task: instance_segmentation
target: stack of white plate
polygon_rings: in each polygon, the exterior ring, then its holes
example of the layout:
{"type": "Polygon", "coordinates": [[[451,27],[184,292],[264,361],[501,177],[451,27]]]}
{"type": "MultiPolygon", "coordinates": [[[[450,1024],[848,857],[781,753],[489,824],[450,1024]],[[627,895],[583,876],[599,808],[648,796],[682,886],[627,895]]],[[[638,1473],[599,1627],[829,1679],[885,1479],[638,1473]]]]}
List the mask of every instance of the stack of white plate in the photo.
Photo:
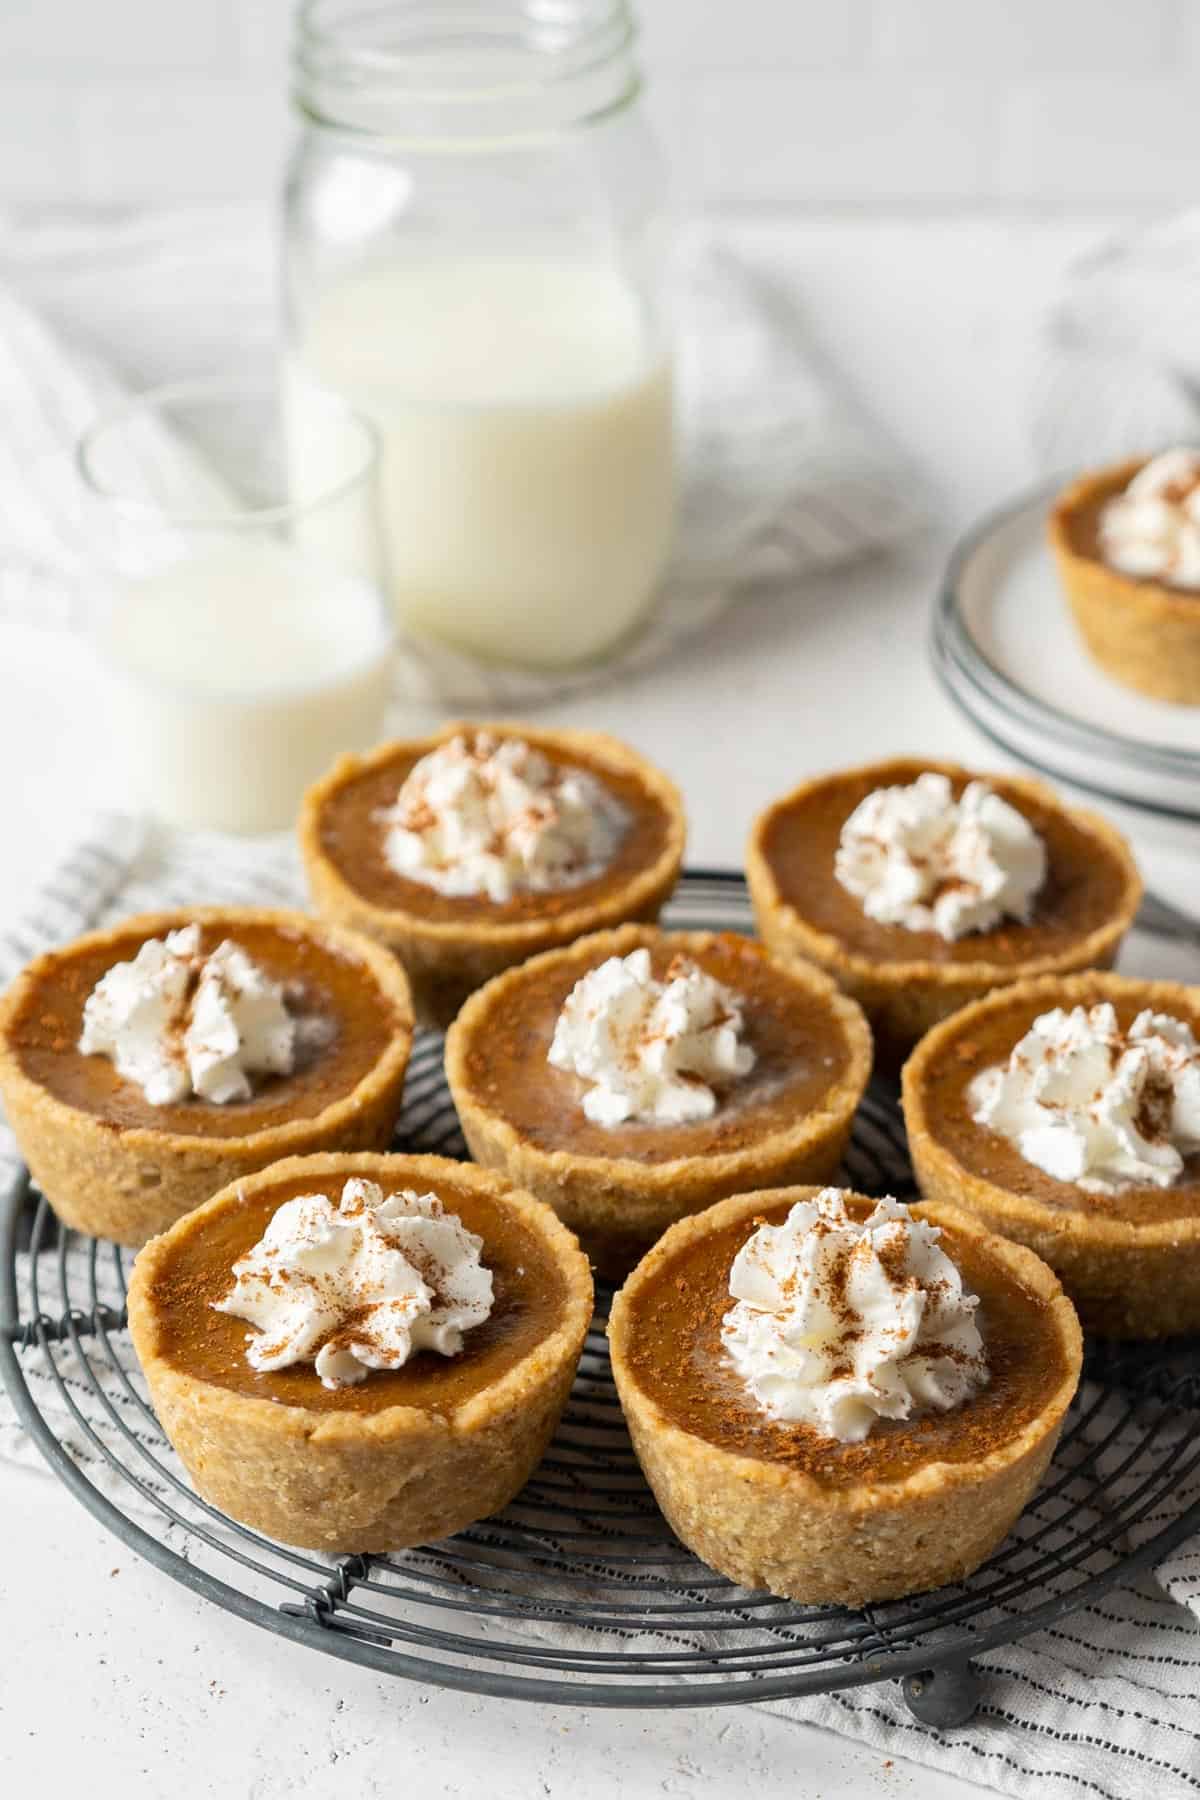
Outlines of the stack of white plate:
{"type": "Polygon", "coordinates": [[[955,549],[935,606],[931,650],[935,671],[951,699],[984,736],[1028,766],[1103,802],[1130,808],[1147,824],[1154,822],[1172,837],[1200,825],[1200,709],[1155,701],[1113,682],[1090,659],[1077,635],[1046,541],[1045,520],[1054,496],[1068,481],[1064,477],[987,516],[955,549]]]}

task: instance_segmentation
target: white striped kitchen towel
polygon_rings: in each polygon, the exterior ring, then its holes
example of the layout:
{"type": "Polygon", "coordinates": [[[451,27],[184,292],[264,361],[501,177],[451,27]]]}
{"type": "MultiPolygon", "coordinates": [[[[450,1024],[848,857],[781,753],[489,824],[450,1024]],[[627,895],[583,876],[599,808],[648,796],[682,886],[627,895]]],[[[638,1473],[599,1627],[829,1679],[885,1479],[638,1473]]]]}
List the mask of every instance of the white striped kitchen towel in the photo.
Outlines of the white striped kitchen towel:
{"type": "MultiPolygon", "coordinates": [[[[794,300],[767,274],[697,233],[679,255],[677,365],[684,479],[677,551],[656,609],[641,632],[603,665],[566,673],[491,666],[427,640],[406,642],[396,662],[396,699],[469,707],[527,705],[601,683],[658,659],[702,629],[750,583],[792,581],[889,546],[912,532],[922,519],[921,485],[911,465],[862,413],[811,344],[794,300]]],[[[75,438],[114,394],[189,375],[265,368],[275,353],[274,233],[265,219],[241,210],[207,209],[184,213],[0,227],[0,615],[56,625],[80,619],[87,600],[88,543],[72,459],[75,438]]]]}

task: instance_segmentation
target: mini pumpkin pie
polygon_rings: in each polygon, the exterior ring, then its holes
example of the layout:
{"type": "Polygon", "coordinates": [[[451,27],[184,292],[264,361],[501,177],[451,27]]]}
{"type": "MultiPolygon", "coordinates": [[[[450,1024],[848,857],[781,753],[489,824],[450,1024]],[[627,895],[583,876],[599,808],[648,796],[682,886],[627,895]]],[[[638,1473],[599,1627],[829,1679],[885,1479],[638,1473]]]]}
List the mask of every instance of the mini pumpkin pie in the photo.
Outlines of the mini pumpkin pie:
{"type": "Polygon", "coordinates": [[[420,1019],[446,1027],[468,994],[502,969],[592,931],[628,920],[653,921],[677,881],[686,826],[678,792],[665,776],[626,745],[599,733],[457,723],[426,739],[392,743],[366,757],[346,756],[305,796],[299,837],[314,903],[323,915],[360,929],[392,950],[408,970],[420,1019]]]}
{"type": "Polygon", "coordinates": [[[228,1187],[148,1244],[136,1259],[129,1294],[129,1325],[157,1415],[201,1495],[232,1517],[283,1542],[334,1553],[388,1551],[444,1537],[501,1508],[520,1490],[542,1455],[566,1401],[593,1308],[588,1266],[574,1239],[549,1210],[492,1173],[440,1158],[356,1154],[292,1158],[228,1187]]]}
{"type": "Polygon", "coordinates": [[[577,1233],[600,1273],[622,1276],[670,1222],[725,1195],[773,1181],[824,1178],[838,1166],[871,1068],[870,1033],[860,1010],[816,969],[779,966],[752,940],[731,934],[676,933],[633,925],[593,935],[500,975],[469,999],[446,1038],[446,1072],[464,1133],[475,1158],[546,1200],[577,1233]]]}
{"type": "Polygon", "coordinates": [[[1021,983],[966,1008],[923,1039],[903,1072],[904,1109],[914,1169],[923,1194],[967,1208],[992,1229],[1031,1247],[1057,1271],[1089,1331],[1106,1336],[1147,1339],[1200,1329],[1200,990],[1097,972],[1021,983]]]}
{"type": "Polygon", "coordinates": [[[399,1112],[412,1035],[412,1010],[404,972],[382,949],[351,932],[288,911],[242,908],[197,908],[134,917],[35,959],[0,1001],[0,1097],[35,1181],[68,1227],[138,1246],[224,1185],[291,1153],[331,1148],[384,1148],[399,1112]]]}
{"type": "Polygon", "coordinates": [[[906,1207],[835,1190],[793,1188],[738,1195],[673,1225],[635,1270],[613,1302],[609,1331],[613,1372],[637,1455],[662,1510],[679,1539],[712,1567],[742,1585],[808,1603],[862,1604],[896,1598],[966,1577],[997,1547],[1021,1513],[1049,1463],[1080,1374],[1082,1347],[1078,1322],[1053,1273],[1028,1250],[988,1234],[977,1221],[949,1206],[906,1207]]]}
{"type": "Polygon", "coordinates": [[[1047,786],[1026,777],[975,777],[956,764],[901,758],[811,779],[770,806],[755,822],[748,851],[747,876],[760,934],[777,957],[804,958],[824,968],[860,1002],[872,1023],[879,1063],[894,1068],[923,1033],[954,1010],[996,987],[1034,975],[1110,965],[1141,901],[1142,884],[1125,840],[1102,817],[1064,806],[1047,786]]]}
{"type": "Polygon", "coordinates": [[[1090,655],[1108,675],[1125,686],[1159,699],[1189,705],[1200,704],[1200,450],[1181,448],[1085,474],[1062,493],[1049,516],[1048,533],[1059,576],[1080,635],[1090,655]]]}

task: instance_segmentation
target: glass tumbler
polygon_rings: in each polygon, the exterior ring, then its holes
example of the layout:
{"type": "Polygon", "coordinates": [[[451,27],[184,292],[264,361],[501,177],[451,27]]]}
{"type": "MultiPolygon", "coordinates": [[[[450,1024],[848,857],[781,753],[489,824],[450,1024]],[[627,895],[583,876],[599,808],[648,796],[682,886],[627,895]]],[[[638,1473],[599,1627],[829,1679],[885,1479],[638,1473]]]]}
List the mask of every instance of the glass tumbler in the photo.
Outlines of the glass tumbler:
{"type": "Polygon", "coordinates": [[[247,833],[277,830],[293,823],[302,791],[343,751],[366,748],[380,736],[388,696],[393,630],[386,600],[378,513],[376,428],[332,395],[306,414],[304,430],[320,435],[320,457],[297,456],[298,434],[286,417],[283,383],[269,378],[261,385],[208,380],[177,384],[146,393],[99,420],[80,441],[77,458],[100,578],[92,625],[121,801],[174,825],[247,833]]]}

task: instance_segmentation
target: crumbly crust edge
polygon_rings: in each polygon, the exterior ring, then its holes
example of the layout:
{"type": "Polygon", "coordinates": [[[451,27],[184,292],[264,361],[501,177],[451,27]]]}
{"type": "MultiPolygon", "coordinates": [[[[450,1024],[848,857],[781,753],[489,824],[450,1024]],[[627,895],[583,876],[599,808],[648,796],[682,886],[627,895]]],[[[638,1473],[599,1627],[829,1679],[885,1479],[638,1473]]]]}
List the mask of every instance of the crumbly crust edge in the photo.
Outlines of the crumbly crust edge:
{"type": "Polygon", "coordinates": [[[545,967],[578,967],[581,975],[601,957],[620,956],[667,938],[684,953],[700,951],[721,940],[721,933],[663,931],[654,926],[630,925],[592,934],[505,971],[468,998],[445,1038],[446,1079],[464,1127],[486,1134],[490,1143],[511,1162],[554,1185],[563,1171],[666,1200],[684,1177],[702,1175],[713,1192],[722,1184],[744,1186],[761,1163],[776,1168],[782,1158],[816,1154],[846,1130],[870,1078],[873,1054],[871,1032],[861,1008],[819,969],[786,965],[762,953],[778,975],[824,1001],[847,1042],[849,1064],[818,1109],[785,1130],[772,1132],[733,1152],[692,1155],[650,1165],[628,1157],[581,1155],[567,1148],[547,1152],[531,1142],[505,1117],[484,1104],[473,1090],[467,1063],[473,1033],[485,1027],[493,1007],[517,1004],[524,981],[545,967]]]}
{"type": "Polygon", "coordinates": [[[1109,598],[1118,598],[1142,616],[1146,625],[1165,619],[1197,625],[1196,593],[1179,590],[1152,579],[1139,579],[1075,549],[1070,538],[1069,520],[1092,504],[1101,494],[1122,489],[1146,465],[1147,459],[1140,456],[1101,470],[1089,471],[1072,482],[1057,498],[1047,518],[1047,536],[1057,559],[1067,568],[1101,569],[1106,579],[1106,593],[1109,598]]]}
{"type": "MultiPolygon", "coordinates": [[[[959,1010],[924,1036],[908,1060],[902,1074],[902,1106],[914,1164],[919,1162],[925,1183],[953,1189],[990,1216],[1003,1218],[1022,1230],[1073,1238],[1077,1243],[1095,1246],[1115,1255],[1134,1249],[1200,1246],[1200,1215],[1141,1223],[1088,1212],[1086,1208],[1052,1207],[1030,1196],[1019,1195],[968,1170],[941,1142],[932,1126],[926,1102],[927,1083],[932,1069],[953,1050],[954,1041],[977,1028],[978,1024],[1027,1000],[1046,1001],[1045,1011],[1056,1005],[1072,1006],[1100,996],[1139,999],[1156,1011],[1170,1011],[1181,993],[1193,992],[1180,983],[1144,980],[1099,970],[1067,977],[1045,976],[1008,986],[959,1010]]],[[[1189,1009],[1200,1014],[1200,1004],[1189,1009]]]]}
{"type": "MultiPolygon", "coordinates": [[[[1029,1249],[991,1234],[967,1212],[945,1203],[924,1202],[912,1208],[915,1216],[980,1241],[1013,1278],[1052,1308],[1065,1365],[1064,1377],[1038,1414],[1021,1431],[983,1457],[955,1463],[932,1462],[895,1482],[865,1482],[840,1490],[825,1489],[807,1473],[728,1450],[676,1424],[640,1384],[629,1362],[634,1301],[655,1272],[682,1250],[713,1233],[775,1204],[812,1199],[820,1190],[812,1186],[771,1189],[735,1195],[672,1225],[641,1261],[614,1298],[609,1323],[610,1355],[624,1406],[634,1405],[669,1455],[672,1444],[693,1450],[697,1445],[722,1468],[722,1474],[765,1492],[781,1492],[824,1514],[860,1515],[917,1501],[930,1493],[977,1486],[1006,1472],[1058,1430],[1077,1389],[1082,1366],[1082,1335],[1076,1313],[1053,1271],[1029,1249]]],[[[871,1207],[876,1203],[867,1196],[850,1194],[871,1207]]]]}
{"type": "Polygon", "coordinates": [[[552,1333],[500,1378],[443,1415],[447,1428],[465,1435],[481,1429],[493,1413],[505,1413],[544,1385],[568,1357],[577,1356],[592,1316],[594,1296],[590,1268],[575,1238],[548,1207],[495,1173],[439,1156],[336,1152],[287,1158],[242,1181],[232,1183],[144,1246],[135,1260],[128,1292],[129,1326],[141,1365],[151,1384],[168,1386],[177,1398],[265,1434],[298,1435],[327,1443],[364,1441],[383,1446],[427,1431],[430,1415],[422,1408],[398,1405],[369,1414],[317,1411],[242,1394],[184,1371],[163,1356],[161,1323],[154,1290],[155,1281],[178,1238],[202,1230],[206,1221],[244,1194],[253,1194],[298,1176],[341,1181],[353,1176],[435,1192],[440,1184],[471,1187],[509,1205],[521,1222],[549,1248],[565,1279],[562,1315],[552,1333]]]}
{"type": "Polygon", "coordinates": [[[465,921],[425,919],[420,913],[377,905],[359,892],[323,847],[321,829],[323,812],[332,795],[406,751],[422,757],[459,733],[489,731],[501,737],[518,737],[560,760],[579,759],[587,766],[633,778],[661,806],[668,821],[667,840],[653,863],[634,871],[617,886],[572,910],[558,912],[550,923],[555,941],[563,941],[659,904],[678,878],[686,840],[686,823],[681,793],[664,773],[621,740],[604,733],[574,729],[544,729],[517,723],[455,720],[424,739],[394,740],[364,756],[345,754],[303,797],[298,827],[301,855],[315,893],[321,902],[386,942],[398,932],[431,950],[462,950],[481,943],[519,955],[523,949],[536,950],[545,939],[549,921],[535,917],[497,924],[480,915],[465,921]]]}
{"type": "Polygon", "coordinates": [[[43,953],[22,970],[0,1001],[0,1091],[20,1096],[37,1115],[40,1129],[56,1129],[77,1140],[98,1142],[107,1150],[111,1134],[103,1119],[70,1105],[25,1073],[11,1037],[12,1026],[30,993],[52,970],[79,952],[110,944],[115,948],[133,932],[147,939],[191,923],[228,925],[234,935],[239,924],[271,927],[320,940],[336,953],[364,965],[374,983],[395,1010],[398,1028],[376,1063],[349,1092],[336,1097],[322,1112],[237,1136],[214,1137],[136,1126],[121,1132],[121,1146],[132,1155],[160,1153],[164,1145],[176,1154],[201,1153],[212,1158],[233,1160],[270,1153],[285,1156],[296,1141],[310,1139],[314,1132],[334,1133],[404,1076],[412,1046],[413,1012],[410,984],[401,966],[377,944],[347,928],[288,909],[210,906],[133,915],[112,927],[87,933],[58,949],[43,953]]]}
{"type": "MultiPolygon", "coordinates": [[[[847,979],[897,991],[916,984],[951,994],[961,989],[970,993],[994,985],[1104,962],[1110,958],[1132,924],[1142,897],[1143,882],[1125,839],[1103,816],[1084,809],[1065,806],[1050,786],[1032,777],[1003,774],[1005,784],[1054,809],[1094,836],[1121,869],[1125,880],[1121,902],[1115,917],[1080,937],[1068,950],[1019,963],[995,964],[982,957],[976,961],[945,964],[918,958],[903,962],[879,961],[846,949],[839,938],[810,924],[782,894],[764,846],[768,831],[779,814],[829,784],[856,775],[878,776],[877,786],[886,786],[898,772],[910,772],[913,757],[900,757],[837,771],[808,780],[771,803],[754,821],[747,849],[747,879],[757,918],[794,954],[843,975],[847,979]]],[[[923,769],[955,778],[988,779],[950,761],[923,760],[923,769]]]]}

